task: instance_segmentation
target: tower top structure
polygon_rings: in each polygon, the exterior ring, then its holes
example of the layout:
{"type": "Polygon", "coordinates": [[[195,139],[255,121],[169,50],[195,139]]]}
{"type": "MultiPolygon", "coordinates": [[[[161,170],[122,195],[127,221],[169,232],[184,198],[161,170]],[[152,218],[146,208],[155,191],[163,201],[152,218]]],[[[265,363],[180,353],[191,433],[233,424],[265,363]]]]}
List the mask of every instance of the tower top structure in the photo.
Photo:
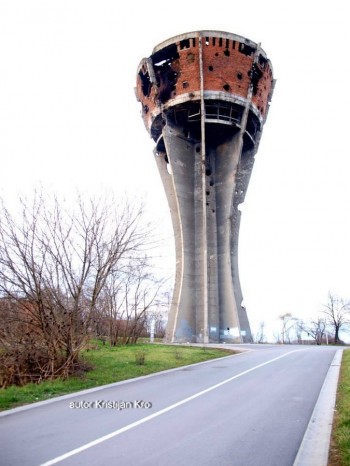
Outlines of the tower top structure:
{"type": "Polygon", "coordinates": [[[175,234],[176,258],[176,269],[174,293],[168,321],[166,340],[175,342],[190,341],[205,342],[234,342],[251,341],[250,327],[242,296],[238,271],[238,238],[241,213],[238,207],[244,200],[261,134],[267,116],[274,85],[272,65],[260,45],[236,34],[218,31],[195,31],[175,36],[157,45],[150,56],[141,60],[137,70],[136,96],[141,105],[142,117],[146,128],[155,142],[155,158],[168,200],[175,234]]]}
{"type": "MultiPolygon", "coordinates": [[[[190,109],[190,103],[200,101],[202,95],[205,100],[219,100],[223,102],[236,104],[240,107],[246,103],[251,87],[250,109],[255,118],[250,118],[256,122],[248,130],[249,136],[254,138],[256,132],[254,128],[263,124],[266,119],[274,85],[272,65],[266,54],[259,44],[236,34],[226,32],[205,30],[191,32],[172,37],[154,47],[152,54],[149,58],[145,58],[140,62],[137,73],[137,81],[136,94],[137,98],[142,104],[142,115],[146,128],[156,142],[161,132],[161,113],[170,108],[188,103],[184,106],[190,109]]],[[[209,113],[207,120],[219,119],[231,125],[238,116],[233,110],[227,115],[219,110],[215,115],[209,113]]],[[[189,114],[190,118],[194,119],[196,115],[189,114]]]]}

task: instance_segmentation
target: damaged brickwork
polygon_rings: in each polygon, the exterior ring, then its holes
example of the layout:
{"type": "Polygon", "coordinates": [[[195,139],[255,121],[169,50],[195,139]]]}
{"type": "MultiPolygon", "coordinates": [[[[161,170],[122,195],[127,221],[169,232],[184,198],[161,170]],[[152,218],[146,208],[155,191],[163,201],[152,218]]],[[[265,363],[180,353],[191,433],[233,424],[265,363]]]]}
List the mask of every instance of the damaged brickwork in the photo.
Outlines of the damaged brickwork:
{"type": "Polygon", "coordinates": [[[271,65],[264,52],[260,49],[256,58],[257,45],[243,38],[230,34],[204,35],[195,32],[191,38],[189,33],[173,43],[168,44],[163,48],[157,47],[151,57],[142,61],[139,67],[136,91],[137,98],[142,104],[142,115],[147,129],[150,130],[153,122],[165,106],[176,105],[181,102],[199,100],[199,92],[201,88],[200,63],[200,51],[202,51],[203,87],[206,92],[213,92],[220,93],[220,99],[227,101],[236,101],[240,98],[246,99],[250,85],[253,90],[251,102],[261,120],[265,120],[267,114],[269,98],[272,92],[273,82],[271,65]]]}

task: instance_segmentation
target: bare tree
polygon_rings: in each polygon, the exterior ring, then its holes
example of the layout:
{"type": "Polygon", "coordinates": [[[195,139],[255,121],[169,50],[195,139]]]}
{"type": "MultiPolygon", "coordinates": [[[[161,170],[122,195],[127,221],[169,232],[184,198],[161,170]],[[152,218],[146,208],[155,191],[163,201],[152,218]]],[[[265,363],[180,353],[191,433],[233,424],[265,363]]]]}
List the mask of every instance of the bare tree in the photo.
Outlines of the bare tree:
{"type": "Polygon", "coordinates": [[[163,338],[165,337],[167,317],[170,306],[171,298],[171,293],[168,288],[164,290],[158,295],[153,307],[147,313],[147,330],[150,335],[152,327],[155,338],[163,338]]]}
{"type": "Polygon", "coordinates": [[[66,207],[56,198],[49,200],[42,194],[36,194],[32,201],[21,200],[22,212],[19,218],[12,216],[2,201],[0,208],[0,296],[6,303],[1,312],[4,318],[0,333],[0,345],[6,351],[1,353],[3,359],[7,354],[9,362],[15,349],[17,359],[22,359],[23,371],[27,373],[25,353],[33,359],[27,378],[38,380],[59,375],[66,376],[74,370],[80,352],[89,338],[99,299],[108,279],[130,262],[130,258],[142,253],[148,240],[149,230],[141,224],[142,206],[135,208],[127,202],[117,206],[104,200],[90,200],[86,202],[79,196],[74,209],[66,207]],[[10,321],[13,327],[11,335],[4,330],[10,321]]]}
{"type": "Polygon", "coordinates": [[[149,265],[146,257],[135,266],[134,264],[128,276],[128,280],[125,287],[125,300],[124,307],[126,318],[126,323],[122,342],[125,344],[131,343],[135,343],[142,334],[147,332],[146,326],[147,320],[147,314],[152,311],[156,304],[156,300],[163,282],[154,279],[155,278],[149,269],[149,265]]]}
{"type": "Polygon", "coordinates": [[[297,320],[292,314],[288,312],[279,316],[279,318],[281,321],[282,326],[281,331],[282,344],[289,343],[290,345],[291,341],[291,333],[295,325],[296,320],[297,320]]]}
{"type": "Polygon", "coordinates": [[[107,337],[111,346],[115,346],[119,343],[122,331],[125,310],[124,305],[126,298],[124,291],[124,284],[125,276],[122,280],[114,275],[107,283],[101,295],[95,319],[95,327],[97,336],[103,339],[104,342],[107,337]]]}
{"type": "Polygon", "coordinates": [[[150,316],[156,313],[162,295],[161,288],[163,285],[163,280],[157,279],[154,274],[153,269],[153,264],[147,256],[136,256],[130,258],[128,262],[122,269],[117,271],[109,277],[100,298],[99,309],[96,315],[96,322],[100,332],[107,336],[111,345],[135,343],[139,337],[147,334],[147,324],[150,316]]]}
{"type": "Polygon", "coordinates": [[[350,302],[342,299],[335,295],[329,293],[328,298],[328,302],[324,306],[323,312],[325,316],[327,322],[334,332],[334,343],[336,344],[340,342],[339,333],[342,330],[349,328],[350,324],[350,302]]]}
{"type": "Polygon", "coordinates": [[[294,328],[298,344],[302,344],[302,334],[304,330],[304,323],[302,319],[296,319],[294,324],[294,328]]]}
{"type": "Polygon", "coordinates": [[[258,333],[257,331],[256,338],[256,342],[262,344],[260,343],[264,343],[266,341],[265,328],[265,322],[263,321],[262,320],[259,324],[258,333]]]}
{"type": "Polygon", "coordinates": [[[317,318],[313,320],[312,320],[307,324],[303,324],[303,330],[310,336],[314,339],[317,345],[321,345],[325,334],[327,325],[326,320],[320,317],[317,318]]]}

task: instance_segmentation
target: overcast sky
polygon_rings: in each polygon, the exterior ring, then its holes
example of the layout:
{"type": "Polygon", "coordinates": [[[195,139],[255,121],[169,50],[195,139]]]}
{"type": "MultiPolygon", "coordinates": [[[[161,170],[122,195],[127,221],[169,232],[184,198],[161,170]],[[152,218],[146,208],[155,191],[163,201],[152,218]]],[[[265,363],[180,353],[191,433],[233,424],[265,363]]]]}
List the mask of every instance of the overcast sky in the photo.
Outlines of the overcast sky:
{"type": "Polygon", "coordinates": [[[165,196],[152,154],[153,144],[144,127],[134,93],[137,66],[142,58],[151,54],[153,47],[167,38],[186,32],[204,29],[221,30],[238,34],[260,43],[272,62],[277,83],[244,205],[240,237],[240,272],[244,301],[253,330],[261,320],[272,326],[278,315],[288,312],[305,320],[321,310],[329,291],[350,299],[350,229],[349,206],[350,199],[348,129],[350,63],[347,53],[350,37],[348,15],[345,1],[291,2],[264,1],[198,2],[120,2],[108,0],[0,0],[0,119],[1,195],[9,199],[31,192],[38,183],[49,189],[69,195],[79,188],[89,195],[106,190],[136,194],[144,198],[170,248],[162,248],[165,262],[172,268],[173,253],[171,224],[165,196]]]}

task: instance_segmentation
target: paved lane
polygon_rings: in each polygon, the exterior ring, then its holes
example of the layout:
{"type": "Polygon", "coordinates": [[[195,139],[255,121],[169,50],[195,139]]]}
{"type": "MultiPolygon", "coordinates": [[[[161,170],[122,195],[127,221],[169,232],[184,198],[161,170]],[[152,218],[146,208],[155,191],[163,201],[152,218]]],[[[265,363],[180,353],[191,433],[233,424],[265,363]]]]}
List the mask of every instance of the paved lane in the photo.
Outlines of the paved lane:
{"type": "Polygon", "coordinates": [[[73,396],[5,416],[0,417],[0,431],[1,465],[8,466],[51,464],[74,465],[157,465],[278,466],[292,466],[324,380],[336,350],[328,347],[289,346],[269,347],[178,370],[119,384],[97,391],[73,396]],[[129,403],[125,409],[115,409],[123,407],[123,403],[129,403]]]}

